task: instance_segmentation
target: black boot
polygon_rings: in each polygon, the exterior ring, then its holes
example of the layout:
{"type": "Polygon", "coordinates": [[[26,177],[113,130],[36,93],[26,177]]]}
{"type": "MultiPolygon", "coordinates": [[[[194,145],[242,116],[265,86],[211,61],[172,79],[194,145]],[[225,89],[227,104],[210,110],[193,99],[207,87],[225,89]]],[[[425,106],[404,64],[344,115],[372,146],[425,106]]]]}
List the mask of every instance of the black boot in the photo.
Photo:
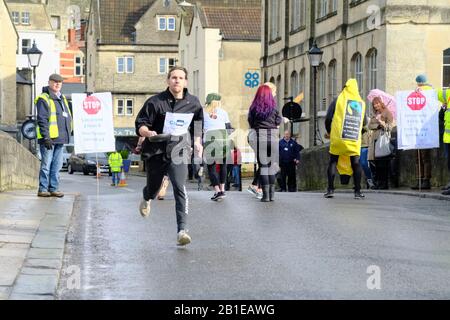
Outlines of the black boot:
{"type": "Polygon", "coordinates": [[[270,185],[262,185],[263,196],[261,200],[261,202],[270,202],[269,193],[270,195],[269,186],[270,185]]]}
{"type": "Polygon", "coordinates": [[[269,185],[269,199],[270,201],[274,201],[275,191],[275,186],[276,185],[273,184],[269,185]]]}

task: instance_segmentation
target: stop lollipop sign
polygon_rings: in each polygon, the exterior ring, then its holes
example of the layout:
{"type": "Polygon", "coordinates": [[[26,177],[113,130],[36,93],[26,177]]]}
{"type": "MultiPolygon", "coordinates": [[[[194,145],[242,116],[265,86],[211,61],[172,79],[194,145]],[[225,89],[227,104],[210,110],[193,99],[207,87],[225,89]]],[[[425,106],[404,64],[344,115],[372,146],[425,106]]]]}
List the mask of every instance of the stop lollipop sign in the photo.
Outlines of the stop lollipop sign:
{"type": "Polygon", "coordinates": [[[407,99],[407,104],[410,109],[414,111],[420,110],[424,108],[426,104],[426,97],[420,92],[414,92],[410,94],[407,99]]]}
{"type": "Polygon", "coordinates": [[[101,103],[99,99],[98,99],[94,96],[89,96],[85,98],[83,102],[83,108],[85,112],[91,115],[94,115],[98,113],[101,109],[101,103]]]}

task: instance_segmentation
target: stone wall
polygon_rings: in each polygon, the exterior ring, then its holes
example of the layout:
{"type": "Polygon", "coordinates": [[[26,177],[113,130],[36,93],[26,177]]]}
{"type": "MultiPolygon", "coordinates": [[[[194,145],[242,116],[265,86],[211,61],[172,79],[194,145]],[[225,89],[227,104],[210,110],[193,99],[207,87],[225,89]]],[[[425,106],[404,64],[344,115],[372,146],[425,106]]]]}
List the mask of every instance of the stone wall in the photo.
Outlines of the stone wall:
{"type": "Polygon", "coordinates": [[[15,140],[8,135],[0,131],[0,192],[13,189],[33,189],[38,187],[38,178],[40,162],[37,158],[15,140]]]}
{"type": "MultiPolygon", "coordinates": [[[[327,168],[329,160],[328,146],[320,146],[306,149],[301,152],[301,164],[297,172],[299,190],[326,190],[327,186],[327,168]]],[[[415,150],[409,150],[405,151],[401,150],[397,154],[399,174],[399,188],[405,188],[410,187],[415,181],[415,150]]],[[[437,187],[445,185],[450,179],[446,165],[447,161],[444,154],[444,148],[442,147],[439,149],[433,149],[432,154],[432,178],[431,182],[433,187],[437,187]]],[[[335,188],[353,188],[353,181],[351,180],[349,185],[343,186],[339,184],[339,175],[337,175],[335,181],[335,188]]],[[[361,187],[366,188],[363,182],[361,187]]]]}

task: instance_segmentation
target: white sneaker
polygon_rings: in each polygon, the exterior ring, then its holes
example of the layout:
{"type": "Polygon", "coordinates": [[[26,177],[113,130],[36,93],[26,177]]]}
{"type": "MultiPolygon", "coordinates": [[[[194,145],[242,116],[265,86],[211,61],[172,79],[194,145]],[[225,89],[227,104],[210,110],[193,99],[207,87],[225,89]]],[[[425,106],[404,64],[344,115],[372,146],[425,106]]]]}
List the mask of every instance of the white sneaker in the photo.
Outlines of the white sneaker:
{"type": "Polygon", "coordinates": [[[257,199],[262,199],[263,197],[263,192],[261,191],[257,191],[256,196],[257,199]]]}
{"type": "Polygon", "coordinates": [[[191,241],[191,237],[187,234],[186,230],[181,230],[178,232],[177,239],[178,245],[183,246],[189,244],[191,241]]]}
{"type": "Polygon", "coordinates": [[[253,185],[250,185],[247,190],[249,193],[256,196],[257,194],[257,188],[252,186],[253,185]]]}
{"type": "Polygon", "coordinates": [[[146,201],[145,199],[142,199],[140,203],[139,208],[140,213],[144,218],[149,216],[150,214],[151,209],[150,204],[151,204],[151,200],[146,201]]]}

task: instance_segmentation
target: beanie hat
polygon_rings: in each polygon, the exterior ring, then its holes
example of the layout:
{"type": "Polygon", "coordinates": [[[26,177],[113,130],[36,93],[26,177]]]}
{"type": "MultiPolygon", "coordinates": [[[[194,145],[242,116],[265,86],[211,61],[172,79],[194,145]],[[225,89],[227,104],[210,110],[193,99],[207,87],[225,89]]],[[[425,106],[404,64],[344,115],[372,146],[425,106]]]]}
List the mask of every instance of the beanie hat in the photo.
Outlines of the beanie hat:
{"type": "Polygon", "coordinates": [[[215,93],[209,93],[206,98],[206,103],[207,105],[211,103],[213,101],[219,101],[221,100],[221,96],[219,94],[215,93]]]}
{"type": "Polygon", "coordinates": [[[427,82],[427,78],[426,75],[422,74],[421,74],[417,76],[416,79],[416,83],[421,84],[425,84],[427,82]]]}

